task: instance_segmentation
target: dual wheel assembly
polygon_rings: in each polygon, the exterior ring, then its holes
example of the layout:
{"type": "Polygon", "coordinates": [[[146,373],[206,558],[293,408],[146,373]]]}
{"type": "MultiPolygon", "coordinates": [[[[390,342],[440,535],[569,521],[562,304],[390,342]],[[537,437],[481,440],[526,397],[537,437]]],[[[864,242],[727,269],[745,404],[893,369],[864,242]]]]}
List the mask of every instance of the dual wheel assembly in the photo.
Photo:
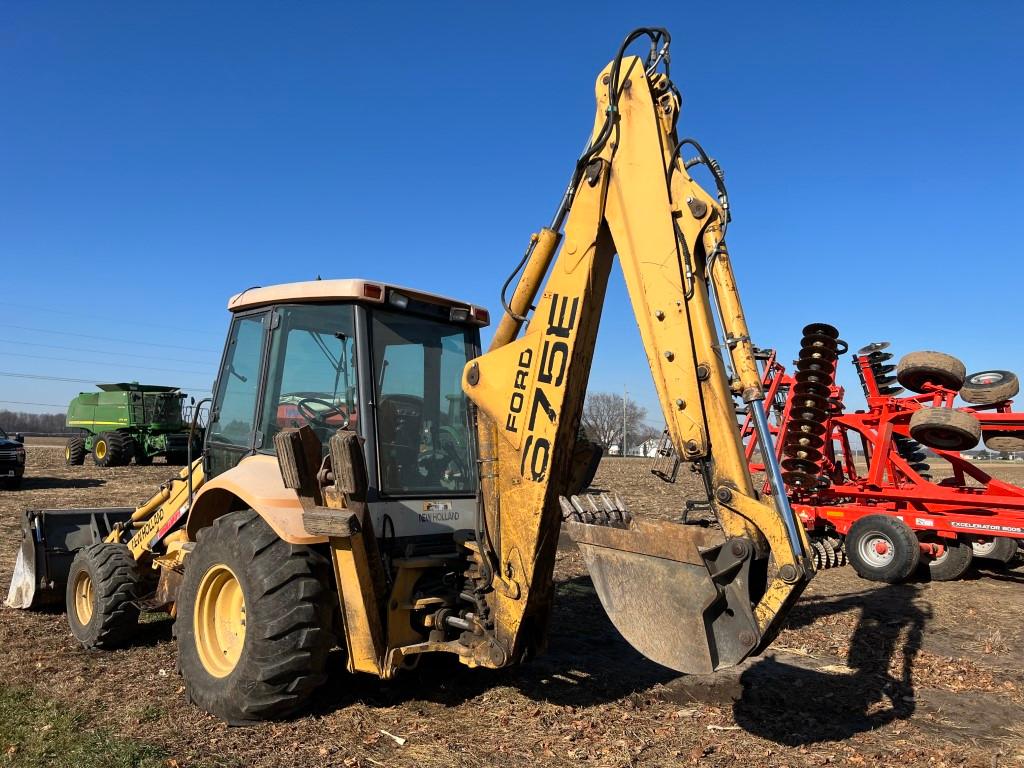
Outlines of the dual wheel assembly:
{"type": "Polygon", "coordinates": [[[868,515],[856,521],[846,535],[845,547],[848,560],[860,577],[870,580],[891,583],[902,583],[918,573],[933,581],[946,581],[958,579],[964,575],[975,558],[984,559],[996,564],[1006,564],[1017,554],[1018,546],[1014,539],[996,537],[970,542],[961,538],[935,538],[922,539],[899,518],[886,515],[868,515]]]}

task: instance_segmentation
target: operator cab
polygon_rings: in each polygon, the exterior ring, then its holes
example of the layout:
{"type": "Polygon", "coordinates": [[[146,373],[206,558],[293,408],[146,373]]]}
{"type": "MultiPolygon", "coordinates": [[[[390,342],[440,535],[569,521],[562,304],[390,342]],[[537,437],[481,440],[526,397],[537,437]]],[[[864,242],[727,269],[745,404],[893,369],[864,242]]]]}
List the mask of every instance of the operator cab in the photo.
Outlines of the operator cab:
{"type": "Polygon", "coordinates": [[[378,535],[399,539],[473,528],[477,487],[475,437],[460,377],[467,362],[480,354],[479,329],[490,320],[485,309],[439,296],[363,280],[321,280],[248,290],[231,298],[228,305],[233,317],[214,394],[204,453],[208,476],[215,477],[254,453],[274,454],[274,436],[283,429],[311,426],[325,447],[336,429],[352,429],[362,438],[369,483],[368,501],[378,535]]]}

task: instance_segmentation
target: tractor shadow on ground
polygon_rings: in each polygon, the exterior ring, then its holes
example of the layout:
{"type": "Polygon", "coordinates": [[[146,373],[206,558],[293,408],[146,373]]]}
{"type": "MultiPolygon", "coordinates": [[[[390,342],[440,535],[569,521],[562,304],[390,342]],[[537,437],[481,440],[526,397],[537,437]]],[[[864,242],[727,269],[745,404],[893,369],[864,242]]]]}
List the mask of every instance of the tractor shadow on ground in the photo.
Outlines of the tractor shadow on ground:
{"type": "Polygon", "coordinates": [[[922,587],[912,584],[900,584],[848,595],[806,599],[794,609],[787,626],[793,629],[850,609],[860,610],[844,669],[837,671],[784,664],[770,657],[752,665],[742,674],[743,696],[733,705],[736,722],[747,732],[786,746],[799,746],[828,741],[839,741],[912,716],[916,709],[912,670],[930,612],[914,603],[922,587]],[[897,653],[902,657],[894,674],[889,669],[897,653]]]}
{"type": "Polygon", "coordinates": [[[93,478],[75,478],[30,476],[26,475],[23,479],[19,490],[24,491],[92,488],[105,485],[107,481],[103,479],[93,478]]]}
{"type": "Polygon", "coordinates": [[[556,583],[556,594],[547,650],[535,659],[503,670],[470,669],[448,654],[424,655],[416,669],[402,671],[393,681],[383,682],[366,675],[350,676],[345,672],[343,654],[334,654],[330,671],[331,680],[346,680],[345,685],[323,685],[314,704],[314,711],[324,713],[358,702],[371,706],[389,707],[412,701],[423,700],[454,707],[497,687],[508,686],[535,701],[573,707],[593,705],[616,700],[678,678],[680,674],[644,658],[624,640],[608,619],[587,576],[556,583]]]}

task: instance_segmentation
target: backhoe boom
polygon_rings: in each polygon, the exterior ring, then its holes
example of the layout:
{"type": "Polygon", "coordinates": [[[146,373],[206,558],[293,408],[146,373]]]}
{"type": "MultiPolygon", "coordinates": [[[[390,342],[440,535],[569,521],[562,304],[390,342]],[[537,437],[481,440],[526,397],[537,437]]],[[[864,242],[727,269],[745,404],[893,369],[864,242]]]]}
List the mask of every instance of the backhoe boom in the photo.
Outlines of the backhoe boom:
{"type": "MultiPolygon", "coordinates": [[[[523,657],[543,645],[551,599],[554,555],[563,514],[570,518],[569,531],[579,544],[605,608],[625,637],[649,657],[682,671],[708,671],[737,662],[769,640],[782,615],[812,574],[806,542],[783,493],[775,493],[771,502],[760,499],[750,477],[736,421],[734,395],[749,404],[764,398],[724,236],[729,214],[723,184],[716,200],[689,176],[680,149],[691,143],[720,182],[720,171],[695,142],[676,138],[680,96],[655,61],[620,54],[597,78],[597,119],[590,146],[579,161],[564,202],[552,226],[538,234],[489,351],[466,367],[462,387],[477,406],[482,486],[481,536],[489,559],[490,583],[477,583],[491,611],[493,635],[486,655],[477,654],[476,662],[498,665],[523,657]],[[678,455],[699,467],[721,531],[654,520],[636,521],[618,509],[601,509],[597,516],[565,496],[610,269],[617,254],[668,429],[678,455]],[[768,579],[768,553],[774,556],[774,578],[768,579]],[[726,338],[722,344],[716,328],[715,309],[726,338]],[[521,336],[527,309],[536,304],[521,336]]],[[[667,46],[667,32],[642,29],[626,40],[647,36],[667,46]]]]}

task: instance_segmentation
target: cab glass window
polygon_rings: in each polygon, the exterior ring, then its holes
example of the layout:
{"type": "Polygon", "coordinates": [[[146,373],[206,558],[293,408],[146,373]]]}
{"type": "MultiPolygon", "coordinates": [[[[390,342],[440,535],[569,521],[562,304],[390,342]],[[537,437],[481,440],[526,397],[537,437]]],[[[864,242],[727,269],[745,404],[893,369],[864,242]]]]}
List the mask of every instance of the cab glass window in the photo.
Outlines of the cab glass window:
{"type": "Polygon", "coordinates": [[[475,350],[470,329],[411,314],[375,310],[372,314],[371,330],[377,411],[377,438],[381,493],[388,495],[452,495],[473,493],[476,489],[475,459],[466,400],[461,388],[462,370],[475,350]]]}
{"type": "Polygon", "coordinates": [[[218,388],[218,393],[209,428],[212,442],[248,448],[252,446],[264,330],[265,314],[237,318],[232,326],[218,388]]]}
{"type": "Polygon", "coordinates": [[[273,334],[269,359],[267,386],[261,428],[263,435],[261,450],[273,451],[273,436],[283,428],[296,428],[309,425],[317,432],[325,449],[332,434],[342,428],[357,429],[356,396],[357,387],[354,354],[353,313],[351,305],[284,305],[276,309],[278,326],[273,334]]]}

